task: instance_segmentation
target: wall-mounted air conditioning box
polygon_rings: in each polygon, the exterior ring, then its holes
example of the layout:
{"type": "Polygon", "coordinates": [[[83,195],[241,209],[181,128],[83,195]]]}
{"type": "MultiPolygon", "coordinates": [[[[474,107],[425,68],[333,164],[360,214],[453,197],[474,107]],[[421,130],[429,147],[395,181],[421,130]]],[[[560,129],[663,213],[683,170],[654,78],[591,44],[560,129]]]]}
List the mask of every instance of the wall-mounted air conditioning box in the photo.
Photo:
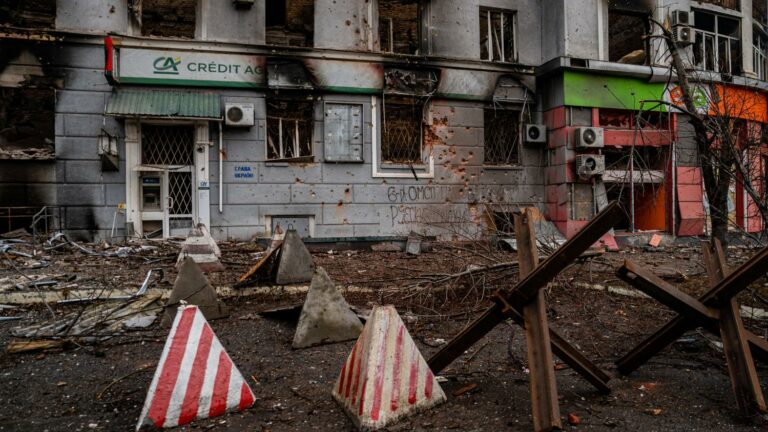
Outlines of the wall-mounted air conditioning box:
{"type": "Polygon", "coordinates": [[[604,132],[603,128],[589,127],[581,127],[575,129],[575,148],[600,148],[604,147],[604,132]]]}
{"type": "Polygon", "coordinates": [[[254,109],[254,104],[250,103],[225,103],[225,123],[227,126],[244,127],[249,127],[254,126],[255,122],[254,109]]]}

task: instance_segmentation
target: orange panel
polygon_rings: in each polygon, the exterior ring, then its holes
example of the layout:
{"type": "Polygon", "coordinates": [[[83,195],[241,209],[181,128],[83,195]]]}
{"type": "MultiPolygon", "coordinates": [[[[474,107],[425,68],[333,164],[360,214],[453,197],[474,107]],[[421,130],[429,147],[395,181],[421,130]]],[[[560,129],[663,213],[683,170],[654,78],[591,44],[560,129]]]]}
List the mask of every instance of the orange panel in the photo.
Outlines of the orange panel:
{"type": "Polygon", "coordinates": [[[768,101],[765,94],[751,89],[740,87],[717,84],[714,89],[720,94],[717,103],[712,106],[709,113],[711,115],[721,115],[729,117],[751,120],[764,123],[768,122],[768,101]]]}
{"type": "Polygon", "coordinates": [[[637,229],[644,230],[666,230],[666,213],[665,188],[663,184],[655,189],[646,186],[645,190],[635,188],[635,224],[637,229]]]}

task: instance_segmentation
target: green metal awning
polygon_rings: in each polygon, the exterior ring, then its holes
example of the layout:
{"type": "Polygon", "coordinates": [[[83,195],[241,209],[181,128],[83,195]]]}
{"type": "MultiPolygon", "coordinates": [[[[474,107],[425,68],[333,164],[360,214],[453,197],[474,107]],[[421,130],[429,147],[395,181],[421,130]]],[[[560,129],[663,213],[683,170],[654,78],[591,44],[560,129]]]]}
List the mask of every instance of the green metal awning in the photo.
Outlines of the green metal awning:
{"type": "Polygon", "coordinates": [[[202,119],[218,120],[222,119],[220,95],[215,93],[172,91],[145,91],[119,90],[110,97],[106,110],[106,114],[118,117],[145,117],[202,119]]]}

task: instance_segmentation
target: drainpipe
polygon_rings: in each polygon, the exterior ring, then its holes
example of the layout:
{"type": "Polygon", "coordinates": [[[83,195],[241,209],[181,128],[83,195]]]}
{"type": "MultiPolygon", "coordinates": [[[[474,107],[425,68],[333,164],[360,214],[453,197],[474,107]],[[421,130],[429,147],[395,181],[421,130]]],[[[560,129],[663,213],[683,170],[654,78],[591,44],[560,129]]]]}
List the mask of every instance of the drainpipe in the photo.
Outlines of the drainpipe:
{"type": "Polygon", "coordinates": [[[218,210],[220,214],[223,213],[223,157],[224,153],[223,146],[223,121],[218,121],[218,134],[219,156],[219,171],[218,175],[219,177],[218,181],[219,185],[218,190],[218,210]]]}

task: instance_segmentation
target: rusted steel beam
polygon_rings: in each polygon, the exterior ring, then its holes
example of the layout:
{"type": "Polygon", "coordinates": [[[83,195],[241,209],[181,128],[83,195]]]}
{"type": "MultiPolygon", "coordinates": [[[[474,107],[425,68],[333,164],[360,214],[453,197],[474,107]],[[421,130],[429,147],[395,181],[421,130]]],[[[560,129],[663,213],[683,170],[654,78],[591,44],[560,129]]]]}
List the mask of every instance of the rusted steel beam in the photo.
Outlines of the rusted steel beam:
{"type": "MultiPolygon", "coordinates": [[[[766,405],[757,374],[744,327],[740,314],[739,306],[735,298],[731,298],[720,310],[720,316],[719,323],[721,338],[734,394],[739,412],[743,417],[750,417],[757,413],[766,411],[766,405]]],[[[718,239],[713,242],[702,242],[703,253],[711,285],[715,286],[729,274],[724,251],[718,239]]]]}
{"type": "MultiPolygon", "coordinates": [[[[518,283],[508,294],[500,290],[495,293],[496,298],[504,298],[509,305],[521,306],[527,303],[532,297],[529,293],[535,293],[542,288],[615,225],[622,216],[622,211],[617,203],[613,202],[596,216],[592,221],[562,246],[530,274],[518,283]]],[[[494,328],[500,322],[510,317],[512,308],[497,303],[468,325],[442,348],[429,359],[428,363],[433,372],[438,373],[494,328]]]]}
{"type": "MultiPolygon", "coordinates": [[[[528,366],[530,371],[530,381],[533,425],[536,432],[546,432],[562,429],[553,359],[549,336],[549,327],[546,312],[546,303],[543,291],[539,290],[533,300],[523,307],[524,328],[526,333],[528,366]]],[[[539,264],[538,254],[533,223],[533,216],[530,209],[525,209],[522,214],[516,212],[513,216],[515,235],[517,243],[520,278],[530,275],[539,264]]]]}
{"type": "Polygon", "coordinates": [[[702,321],[702,325],[711,319],[717,319],[718,315],[718,310],[708,308],[695,298],[685,293],[658,277],[650,271],[627,259],[622,267],[617,270],[617,276],[677,312],[686,316],[691,319],[702,321]]]}
{"type": "MultiPolygon", "coordinates": [[[[732,297],[765,273],[765,269],[768,264],[768,247],[766,247],[736,270],[728,275],[699,298],[699,302],[708,307],[721,308],[724,299],[729,302],[732,297]]],[[[632,372],[681,336],[697,322],[691,323],[682,316],[678,316],[672,320],[616,362],[620,372],[625,375],[632,372]]],[[[748,337],[754,356],[768,360],[768,345],[764,345],[748,337]],[[755,352],[757,350],[764,352],[755,352]]],[[[715,321],[704,322],[708,327],[714,325],[720,325],[715,321]]]]}

